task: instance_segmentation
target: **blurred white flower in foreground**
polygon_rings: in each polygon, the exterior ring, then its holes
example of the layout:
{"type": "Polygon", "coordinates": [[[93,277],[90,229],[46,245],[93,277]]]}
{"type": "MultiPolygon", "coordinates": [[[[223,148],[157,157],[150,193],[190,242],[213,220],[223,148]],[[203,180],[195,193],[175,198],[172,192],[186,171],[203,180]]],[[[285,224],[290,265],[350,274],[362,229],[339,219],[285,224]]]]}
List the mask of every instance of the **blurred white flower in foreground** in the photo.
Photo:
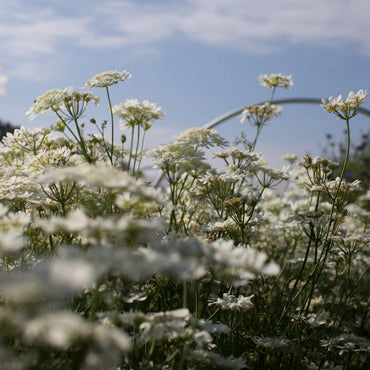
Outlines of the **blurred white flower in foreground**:
{"type": "Polygon", "coordinates": [[[123,331],[113,328],[105,328],[101,325],[96,325],[85,321],[79,315],[68,312],[55,312],[40,316],[28,322],[25,329],[25,337],[29,342],[37,341],[47,343],[54,347],[62,349],[67,348],[77,341],[94,340],[99,343],[101,341],[108,340],[124,352],[131,350],[131,341],[128,335],[123,331]]]}

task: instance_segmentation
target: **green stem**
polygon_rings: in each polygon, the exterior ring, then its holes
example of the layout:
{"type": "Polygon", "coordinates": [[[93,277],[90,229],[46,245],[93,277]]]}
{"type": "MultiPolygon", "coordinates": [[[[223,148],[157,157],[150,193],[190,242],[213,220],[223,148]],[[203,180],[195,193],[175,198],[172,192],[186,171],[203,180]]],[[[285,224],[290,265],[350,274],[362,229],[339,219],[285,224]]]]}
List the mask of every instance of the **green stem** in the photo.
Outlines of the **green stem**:
{"type": "Polygon", "coordinates": [[[106,90],[108,99],[109,106],[111,118],[111,123],[112,127],[111,132],[111,152],[109,158],[111,162],[112,166],[113,165],[113,161],[114,143],[114,121],[112,107],[108,86],[106,86],[106,90]]]}
{"type": "Polygon", "coordinates": [[[64,125],[69,131],[78,143],[79,143],[80,145],[79,140],[73,131],[69,126],[64,118],[59,114],[57,110],[53,109],[53,110],[58,117],[63,123],[64,125]]]}
{"type": "Polygon", "coordinates": [[[188,285],[187,281],[184,281],[183,286],[183,308],[187,308],[187,301],[188,289],[188,285]]]}
{"type": "MultiPolygon", "coordinates": [[[[343,180],[345,171],[348,161],[350,149],[350,131],[349,122],[350,118],[346,118],[347,134],[347,145],[345,158],[340,177],[337,190],[336,191],[332,201],[333,202],[329,218],[328,226],[322,250],[320,255],[318,259],[318,263],[316,264],[307,281],[303,288],[297,294],[293,301],[297,298],[298,294],[302,292],[308,284],[312,277],[312,286],[311,293],[309,298],[309,302],[311,301],[312,295],[315,287],[320,277],[322,271],[325,265],[326,260],[329,252],[330,246],[329,235],[334,232],[337,223],[333,220],[333,216],[336,203],[340,190],[341,184],[343,180]]],[[[310,309],[308,303],[306,310],[310,309]]]]}
{"type": "MultiPolygon", "coordinates": [[[[262,128],[264,125],[264,123],[259,123],[261,124],[257,125],[257,130],[256,135],[251,147],[251,151],[254,151],[256,146],[257,140],[262,130],[262,128]]],[[[272,93],[269,101],[270,106],[273,100],[274,95],[276,88],[277,87],[273,87],[272,93]]],[[[264,121],[263,119],[262,122],[264,121]]]]}
{"type": "MultiPolygon", "coordinates": [[[[135,173],[135,169],[137,161],[138,154],[140,142],[140,124],[138,124],[137,127],[137,138],[135,152],[134,158],[133,171],[133,176],[135,173]]],[[[137,168],[136,170],[136,174],[138,172],[137,168]]]]}
{"type": "Polygon", "coordinates": [[[139,171],[143,157],[144,143],[146,132],[147,131],[144,131],[142,139],[140,153],[140,157],[137,169],[137,172],[139,172],[139,171]]]}
{"type": "Polygon", "coordinates": [[[133,145],[134,137],[134,126],[132,126],[131,129],[131,136],[129,152],[128,169],[128,173],[130,169],[131,160],[132,156],[133,145]]]}
{"type": "Polygon", "coordinates": [[[88,163],[92,163],[93,161],[90,156],[87,152],[87,150],[85,144],[84,138],[82,134],[78,123],[77,118],[74,119],[74,120],[77,132],[80,139],[80,146],[84,156],[88,162],[88,163]]]}
{"type": "Polygon", "coordinates": [[[255,149],[256,143],[261,131],[262,131],[263,124],[261,124],[257,126],[257,130],[256,135],[251,147],[251,148],[252,153],[255,149]]]}

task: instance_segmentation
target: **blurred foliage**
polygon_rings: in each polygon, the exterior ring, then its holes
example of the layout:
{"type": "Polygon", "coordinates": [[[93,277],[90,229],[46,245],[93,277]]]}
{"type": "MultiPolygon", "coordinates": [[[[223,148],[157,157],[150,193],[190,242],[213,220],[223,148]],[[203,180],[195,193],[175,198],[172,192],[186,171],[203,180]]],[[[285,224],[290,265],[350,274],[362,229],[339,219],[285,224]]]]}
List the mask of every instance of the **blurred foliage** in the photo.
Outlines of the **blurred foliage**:
{"type": "Polygon", "coordinates": [[[16,128],[19,128],[15,126],[14,126],[9,122],[5,122],[0,119],[0,140],[9,132],[13,133],[16,128]]]}

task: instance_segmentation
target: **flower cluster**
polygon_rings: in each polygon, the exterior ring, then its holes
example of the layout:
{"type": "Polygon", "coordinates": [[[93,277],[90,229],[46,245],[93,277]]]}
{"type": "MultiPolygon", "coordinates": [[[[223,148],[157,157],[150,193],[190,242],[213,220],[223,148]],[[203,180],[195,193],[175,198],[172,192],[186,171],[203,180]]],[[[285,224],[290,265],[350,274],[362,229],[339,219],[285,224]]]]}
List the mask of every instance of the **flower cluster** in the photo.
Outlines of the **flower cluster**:
{"type": "Polygon", "coordinates": [[[154,103],[152,103],[145,99],[141,104],[137,99],[130,99],[125,102],[118,105],[113,106],[112,110],[113,114],[121,118],[121,129],[128,129],[139,125],[143,127],[144,131],[147,131],[151,126],[154,120],[162,118],[164,115],[164,111],[154,103]]]}
{"type": "Polygon", "coordinates": [[[67,87],[69,88],[48,90],[37,98],[34,102],[33,106],[25,114],[30,116],[30,119],[34,119],[38,114],[46,114],[53,111],[58,111],[64,108],[64,101],[72,91],[72,87],[67,87]]]}
{"type": "Polygon", "coordinates": [[[210,306],[214,306],[219,307],[223,310],[239,311],[240,310],[247,310],[253,307],[252,298],[255,296],[253,295],[247,297],[240,295],[237,297],[233,295],[227,294],[229,293],[224,293],[222,297],[223,298],[216,297],[212,297],[212,295],[208,305],[210,306]]]}
{"type": "Polygon", "coordinates": [[[123,72],[113,71],[107,71],[97,74],[90,79],[85,82],[84,88],[91,87],[106,87],[114,85],[121,81],[125,81],[131,77],[131,74],[125,70],[121,71],[123,72]]]}
{"type": "MultiPolygon", "coordinates": [[[[242,136],[231,145],[214,130],[201,127],[188,129],[176,136],[173,142],[146,152],[164,174],[165,182],[153,187],[148,173],[140,170],[144,137],[153,120],[163,117],[163,111],[155,104],[131,99],[112,108],[108,87],[130,77],[124,72],[103,72],[89,80],[85,86],[106,88],[112,127],[110,142],[106,136],[107,121],[89,120],[98,132],[88,136],[79,120],[90,103],[99,104],[99,98],[90,93],[65,89],[50,90],[37,99],[29,115],[55,112],[58,122],[50,128],[27,129],[22,127],[4,137],[0,145],[0,358],[2,369],[48,368],[73,369],[198,369],[293,368],[366,367],[369,342],[361,335],[367,331],[370,193],[357,179],[346,182],[344,166],[340,177],[336,177],[337,164],[323,157],[305,156],[300,163],[294,154],[283,157],[290,165],[281,170],[270,167],[255,147],[263,124],[280,113],[280,108],[272,105],[275,87],[291,87],[291,77],[278,75],[260,76],[261,83],[272,88],[270,103],[247,107],[244,116],[257,130],[253,143],[242,136]],[[119,146],[114,141],[114,113],[122,120],[122,127],[131,130],[131,141],[123,136],[119,146]]],[[[337,98],[332,109],[344,116],[341,107],[352,117],[368,93],[359,91],[344,102],[337,98]]]]}
{"type": "Polygon", "coordinates": [[[326,112],[330,113],[334,113],[339,118],[344,120],[352,118],[353,116],[357,114],[359,106],[364,103],[365,100],[368,95],[367,90],[362,90],[362,89],[355,93],[352,91],[349,93],[347,99],[343,100],[340,94],[336,99],[330,96],[328,100],[324,98],[321,100],[322,104],[321,105],[326,112]]]}
{"type": "Polygon", "coordinates": [[[94,95],[90,92],[75,92],[71,87],[63,89],[56,89],[47,91],[36,99],[33,105],[25,114],[30,116],[30,119],[34,119],[38,114],[46,114],[50,112],[58,113],[59,112],[69,120],[81,117],[87,108],[87,104],[91,101],[96,105],[99,105],[100,97],[94,95]]]}
{"type": "Polygon", "coordinates": [[[278,117],[281,113],[282,108],[273,104],[265,103],[261,105],[249,105],[242,111],[241,116],[241,123],[243,123],[246,119],[254,126],[262,125],[275,117],[278,117]]]}
{"type": "Polygon", "coordinates": [[[282,87],[286,89],[290,89],[290,88],[293,84],[292,76],[291,75],[287,76],[283,76],[280,72],[279,74],[271,74],[269,75],[265,74],[261,74],[258,79],[258,80],[262,86],[269,88],[273,88],[282,87]]]}

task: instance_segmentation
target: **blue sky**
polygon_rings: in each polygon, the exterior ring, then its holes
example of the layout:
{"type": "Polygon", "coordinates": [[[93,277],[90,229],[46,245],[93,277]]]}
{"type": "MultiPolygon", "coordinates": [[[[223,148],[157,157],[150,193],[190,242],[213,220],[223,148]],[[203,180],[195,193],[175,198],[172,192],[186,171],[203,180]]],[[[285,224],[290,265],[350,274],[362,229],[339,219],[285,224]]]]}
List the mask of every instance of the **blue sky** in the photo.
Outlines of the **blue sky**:
{"type": "MultiPolygon", "coordinates": [[[[29,127],[53,124],[52,114],[31,121],[24,115],[35,99],[48,89],[72,86],[78,88],[96,73],[108,70],[128,70],[132,75],[131,79],[111,89],[113,103],[117,104],[129,98],[147,99],[160,105],[166,112],[165,118],[155,124],[148,138],[148,147],[169,141],[173,135],[189,127],[203,125],[221,114],[239,107],[268,99],[270,91],[260,86],[257,81],[259,74],[281,73],[293,75],[294,85],[291,90],[278,90],[276,98],[301,97],[320,98],[342,94],[346,96],[350,90],[370,89],[370,0],[201,0],[0,0],[0,62],[8,79],[6,96],[0,99],[0,118],[29,127]]],[[[341,139],[345,124],[316,106],[298,105],[284,105],[282,116],[272,122],[264,129],[256,149],[263,152],[270,163],[279,166],[281,154],[290,153],[319,155],[327,132],[341,139]]],[[[242,128],[251,139],[255,131],[246,124],[242,125],[235,118],[220,126],[218,131],[232,141],[242,128]]],[[[366,116],[356,116],[352,123],[352,131],[355,138],[368,130],[370,121],[366,116]]],[[[103,107],[93,113],[98,120],[106,117],[103,107]]],[[[370,99],[363,107],[370,109],[370,99]]]]}

